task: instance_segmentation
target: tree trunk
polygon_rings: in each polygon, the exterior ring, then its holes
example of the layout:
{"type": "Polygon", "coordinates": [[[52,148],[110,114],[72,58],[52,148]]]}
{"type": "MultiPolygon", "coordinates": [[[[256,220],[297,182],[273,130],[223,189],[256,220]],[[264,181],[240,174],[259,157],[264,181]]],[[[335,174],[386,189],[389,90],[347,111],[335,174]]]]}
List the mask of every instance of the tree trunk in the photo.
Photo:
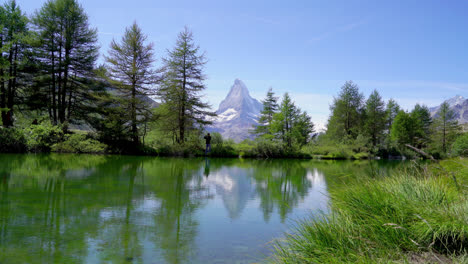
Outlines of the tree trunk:
{"type": "MultiPolygon", "coordinates": [[[[6,111],[4,111],[6,107],[6,93],[4,76],[4,72],[3,68],[0,68],[0,105],[2,124],[5,128],[7,124],[7,115],[6,111]]],[[[0,49],[3,48],[3,36],[0,36],[0,49]]],[[[2,56],[3,58],[3,54],[0,54],[2,56]]]]}
{"type": "Polygon", "coordinates": [[[52,64],[51,62],[52,67],[51,71],[52,83],[51,92],[52,90],[52,104],[53,122],[55,126],[57,123],[57,112],[56,93],[56,85],[55,66],[55,60],[54,45],[54,41],[52,38],[52,47],[51,56],[52,64]]]}
{"type": "MultiPolygon", "coordinates": [[[[62,54],[63,42],[63,38],[61,35],[59,42],[59,48],[58,53],[59,51],[58,72],[58,90],[57,94],[58,98],[57,97],[58,105],[58,118],[60,123],[64,123],[63,112],[63,108],[62,101],[63,103],[62,96],[63,93],[62,88],[63,90],[62,83],[62,54]]],[[[62,25],[60,28],[60,33],[62,33],[62,25]]]]}
{"type": "MultiPolygon", "coordinates": [[[[69,89],[68,85],[69,69],[69,60],[70,48],[66,46],[65,49],[65,56],[64,75],[63,79],[62,96],[62,112],[63,118],[62,123],[67,121],[66,115],[67,109],[68,108],[69,109],[70,108],[70,104],[67,105],[67,100],[66,102],[67,94],[67,89],[69,89]]],[[[70,97],[71,95],[71,89],[70,91],[70,97]]]]}
{"type": "Polygon", "coordinates": [[[185,121],[186,101],[186,75],[186,56],[184,53],[183,62],[183,74],[182,93],[182,103],[181,114],[179,123],[180,139],[182,145],[185,141],[185,121]]]}
{"type": "Polygon", "coordinates": [[[132,129],[132,139],[135,144],[138,144],[139,142],[137,125],[136,108],[136,85],[135,81],[133,81],[132,86],[132,96],[131,109],[132,129]]]}

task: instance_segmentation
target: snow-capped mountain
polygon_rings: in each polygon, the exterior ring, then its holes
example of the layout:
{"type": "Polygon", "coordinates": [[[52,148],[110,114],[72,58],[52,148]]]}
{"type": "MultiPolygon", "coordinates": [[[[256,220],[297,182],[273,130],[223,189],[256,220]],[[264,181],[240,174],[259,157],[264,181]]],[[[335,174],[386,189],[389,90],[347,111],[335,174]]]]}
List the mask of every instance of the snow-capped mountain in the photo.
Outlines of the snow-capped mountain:
{"type": "MultiPolygon", "coordinates": [[[[463,124],[468,123],[468,99],[467,99],[462,96],[458,95],[445,101],[449,104],[451,110],[452,109],[455,113],[456,119],[458,120],[459,124],[463,124]]],[[[429,109],[432,117],[436,116],[440,108],[440,104],[439,106],[433,107],[429,109]]]]}
{"type": "Polygon", "coordinates": [[[257,100],[251,97],[245,84],[241,80],[236,79],[227,96],[220,104],[218,110],[215,112],[219,115],[213,120],[213,125],[207,130],[214,132],[218,132],[222,134],[224,138],[231,138],[238,142],[248,138],[254,137],[249,132],[253,129],[253,125],[257,124],[258,119],[263,105],[257,100]]]}

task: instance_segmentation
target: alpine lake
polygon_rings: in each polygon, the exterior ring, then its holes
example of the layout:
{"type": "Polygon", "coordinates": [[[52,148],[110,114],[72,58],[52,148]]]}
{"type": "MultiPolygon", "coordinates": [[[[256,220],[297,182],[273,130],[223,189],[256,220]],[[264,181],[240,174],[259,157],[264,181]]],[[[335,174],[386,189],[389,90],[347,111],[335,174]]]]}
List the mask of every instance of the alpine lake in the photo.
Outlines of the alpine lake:
{"type": "Polygon", "coordinates": [[[0,263],[220,263],[256,263],[266,261],[276,240],[282,238],[286,232],[291,231],[295,223],[329,213],[332,207],[329,197],[329,192],[338,191],[351,181],[364,175],[384,176],[406,163],[394,161],[332,161],[277,159],[271,160],[200,158],[172,158],[63,154],[0,154],[0,263]]]}

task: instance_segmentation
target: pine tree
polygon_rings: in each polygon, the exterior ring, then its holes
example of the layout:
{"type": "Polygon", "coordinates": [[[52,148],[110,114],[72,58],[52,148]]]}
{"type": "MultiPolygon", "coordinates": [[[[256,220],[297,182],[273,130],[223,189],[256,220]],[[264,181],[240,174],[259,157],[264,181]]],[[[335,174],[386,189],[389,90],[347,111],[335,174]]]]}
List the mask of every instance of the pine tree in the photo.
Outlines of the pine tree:
{"type": "Polygon", "coordinates": [[[186,27],[178,36],[175,47],[168,52],[168,57],[164,59],[162,82],[158,90],[158,94],[162,102],[168,110],[168,116],[161,117],[167,119],[173,119],[173,115],[176,115],[176,123],[177,129],[176,142],[183,144],[186,140],[189,131],[211,123],[206,117],[215,115],[216,114],[208,110],[210,106],[201,100],[201,93],[206,87],[204,83],[206,78],[203,72],[204,66],[206,63],[205,55],[200,52],[200,48],[194,44],[192,32],[186,27]]]}
{"type": "Polygon", "coordinates": [[[269,87],[265,100],[262,101],[263,107],[262,112],[261,110],[261,115],[258,121],[258,125],[255,128],[254,133],[258,135],[259,136],[271,135],[271,131],[270,126],[273,120],[274,113],[275,114],[278,110],[278,97],[275,97],[271,87],[270,89],[269,87]]]}
{"type": "Polygon", "coordinates": [[[117,89],[117,94],[121,99],[119,104],[127,110],[131,136],[132,141],[138,145],[139,139],[138,127],[142,116],[147,116],[150,111],[151,106],[144,101],[144,97],[153,94],[151,87],[156,82],[156,73],[152,68],[154,60],[153,55],[153,43],[145,44],[147,38],[143,33],[140,27],[134,21],[133,25],[126,29],[120,43],[113,40],[110,47],[109,55],[105,57],[111,82],[117,89]]]}
{"type": "Polygon", "coordinates": [[[38,87],[32,92],[45,99],[42,105],[48,110],[51,120],[56,124],[69,122],[87,107],[89,96],[89,81],[93,76],[94,66],[98,56],[97,35],[97,30],[89,27],[88,17],[79,3],[75,0],[48,0],[40,10],[35,13],[32,20],[37,34],[37,42],[35,47],[38,73],[36,80],[38,87]]]}
{"type": "Polygon", "coordinates": [[[366,102],[366,113],[365,126],[366,134],[370,136],[372,144],[374,147],[381,142],[386,124],[385,119],[386,114],[385,109],[385,104],[382,99],[378,92],[374,90],[366,102]]]}
{"type": "Polygon", "coordinates": [[[28,27],[28,20],[26,16],[21,10],[15,0],[11,0],[0,7],[0,49],[1,53],[0,62],[0,108],[2,123],[4,127],[9,127],[13,125],[14,108],[18,103],[18,91],[22,81],[21,76],[24,70],[24,62],[26,47],[26,40],[29,34],[28,27]]]}

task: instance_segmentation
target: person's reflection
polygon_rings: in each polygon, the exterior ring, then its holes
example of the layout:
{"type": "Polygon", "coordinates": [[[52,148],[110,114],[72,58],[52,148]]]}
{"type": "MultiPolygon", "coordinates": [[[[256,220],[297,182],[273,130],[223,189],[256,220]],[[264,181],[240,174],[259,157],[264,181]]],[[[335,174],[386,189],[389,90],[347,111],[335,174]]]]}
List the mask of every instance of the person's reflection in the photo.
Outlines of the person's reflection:
{"type": "Polygon", "coordinates": [[[210,172],[210,161],[209,159],[205,157],[205,164],[204,173],[205,177],[208,177],[210,172]]]}
{"type": "Polygon", "coordinates": [[[9,220],[9,214],[8,193],[9,182],[10,176],[9,178],[9,173],[5,171],[6,172],[0,172],[0,227],[0,245],[5,245],[5,242],[7,235],[9,220]]]}

